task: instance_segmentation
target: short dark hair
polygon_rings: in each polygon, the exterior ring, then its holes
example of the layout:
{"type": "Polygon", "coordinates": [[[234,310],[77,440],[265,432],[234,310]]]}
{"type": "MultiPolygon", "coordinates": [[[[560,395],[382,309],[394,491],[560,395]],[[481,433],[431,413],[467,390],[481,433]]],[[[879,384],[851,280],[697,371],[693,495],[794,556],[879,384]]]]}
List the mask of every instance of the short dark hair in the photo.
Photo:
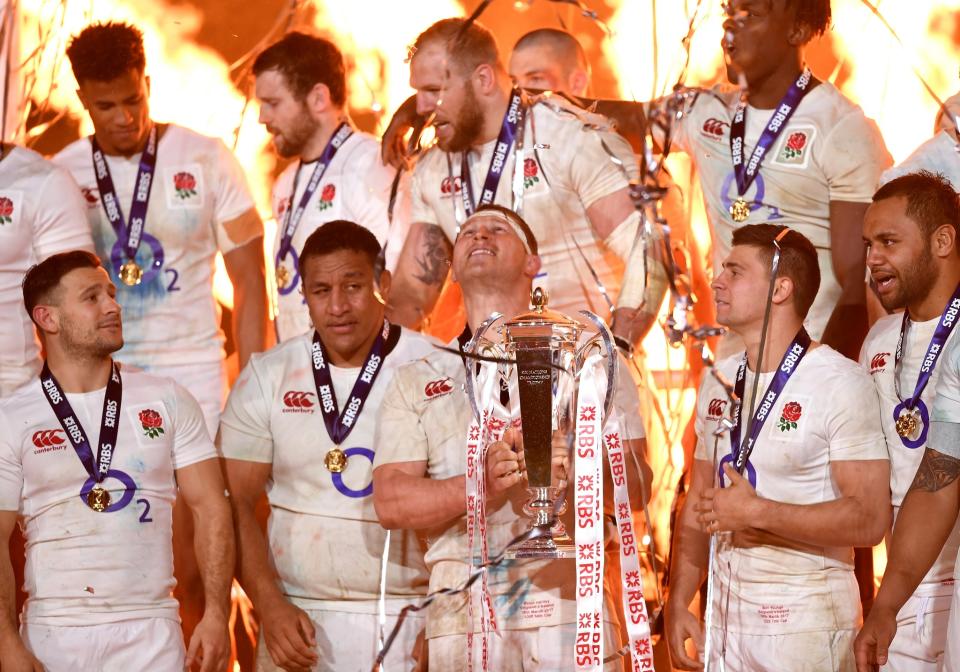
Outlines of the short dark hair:
{"type": "Polygon", "coordinates": [[[489,65],[497,69],[503,69],[496,40],[492,33],[479,22],[473,21],[468,27],[464,19],[450,18],[435,22],[418,36],[411,50],[412,54],[411,58],[415,57],[416,52],[430,44],[441,43],[447,50],[450,61],[461,75],[468,75],[481,65],[489,65]]]}
{"type": "Polygon", "coordinates": [[[108,82],[121,76],[132,70],[142,74],[146,65],[142,32],[133,25],[123,22],[93,23],[71,39],[66,51],[78,84],[90,80],[101,82],[108,82]]]}
{"type": "Polygon", "coordinates": [[[289,33],[259,54],[253,63],[253,72],[256,77],[268,70],[276,70],[282,74],[296,99],[303,100],[317,84],[325,84],[329,90],[331,101],[338,106],[343,106],[346,99],[346,80],[344,60],[340,51],[331,41],[315,36],[295,31],[289,33]]]}
{"type": "Polygon", "coordinates": [[[333,220],[322,225],[308,237],[299,256],[298,271],[302,277],[306,262],[309,258],[327,255],[342,250],[354,251],[364,254],[369,260],[372,268],[377,268],[377,260],[381,247],[375,236],[366,228],[353,222],[345,220],[333,220]]]}
{"type": "Polygon", "coordinates": [[[529,32],[523,35],[515,44],[513,50],[517,51],[526,47],[537,46],[547,46],[562,60],[565,67],[580,67],[586,69],[590,66],[583,48],[579,41],[569,32],[553,28],[541,28],[529,32]]]}
{"type": "Polygon", "coordinates": [[[787,5],[794,8],[796,21],[807,25],[811,30],[811,37],[819,36],[826,32],[830,27],[832,16],[830,0],[787,0],[787,5]]]}
{"type": "MultiPolygon", "coordinates": [[[[777,277],[788,277],[793,281],[795,309],[800,316],[805,318],[818,293],[821,279],[817,250],[806,237],[794,230],[790,230],[778,241],[781,252],[777,277]]],[[[761,224],[743,226],[733,232],[732,246],[747,245],[756,247],[768,268],[772,263],[775,247],[774,242],[779,234],[789,228],[783,225],[761,224]]]]}
{"type": "Polygon", "coordinates": [[[74,270],[84,268],[96,268],[101,267],[100,259],[90,252],[83,250],[74,250],[53,255],[30,268],[23,278],[22,289],[25,308],[32,321],[34,308],[42,302],[49,300],[51,293],[58,288],[63,277],[74,270]]]}
{"type": "Polygon", "coordinates": [[[883,185],[873,196],[873,202],[899,197],[906,198],[905,214],[917,223],[923,233],[928,237],[940,226],[947,224],[953,228],[956,237],[960,242],[960,196],[943,174],[922,170],[900,176],[883,185]]]}

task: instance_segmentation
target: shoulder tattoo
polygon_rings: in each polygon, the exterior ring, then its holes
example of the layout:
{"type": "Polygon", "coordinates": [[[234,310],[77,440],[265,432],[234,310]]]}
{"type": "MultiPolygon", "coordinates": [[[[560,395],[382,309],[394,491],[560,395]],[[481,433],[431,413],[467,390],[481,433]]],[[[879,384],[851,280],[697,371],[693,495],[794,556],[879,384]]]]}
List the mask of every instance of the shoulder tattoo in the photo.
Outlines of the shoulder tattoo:
{"type": "Polygon", "coordinates": [[[449,268],[452,251],[452,246],[439,226],[429,224],[424,226],[423,237],[421,244],[415,255],[417,271],[414,277],[421,282],[428,285],[441,285],[445,279],[449,268]]]}
{"type": "Polygon", "coordinates": [[[930,492],[935,492],[953,483],[960,475],[960,459],[946,455],[928,447],[925,451],[912,484],[909,490],[920,490],[930,492]]]}

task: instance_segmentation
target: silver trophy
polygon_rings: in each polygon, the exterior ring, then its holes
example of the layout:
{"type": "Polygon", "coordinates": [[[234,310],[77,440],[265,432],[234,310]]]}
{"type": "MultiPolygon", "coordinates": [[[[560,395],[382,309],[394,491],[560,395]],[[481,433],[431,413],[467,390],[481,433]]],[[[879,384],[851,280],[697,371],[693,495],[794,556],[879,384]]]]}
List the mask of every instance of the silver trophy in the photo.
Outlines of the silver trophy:
{"type": "MultiPolygon", "coordinates": [[[[553,437],[558,432],[563,436],[571,461],[573,457],[577,394],[580,370],[588,356],[599,351],[605,355],[607,363],[607,388],[604,404],[604,419],[611,409],[618,371],[618,359],[612,336],[602,319],[588,311],[579,311],[589,322],[584,324],[547,308],[548,295],[540,288],[535,288],[531,297],[532,310],[505,321],[496,313],[481,325],[465,350],[481,357],[494,357],[501,361],[501,367],[514,367],[518,389],[527,484],[531,499],[524,507],[524,513],[531,519],[530,528],[539,527],[541,534],[507,550],[508,558],[574,558],[573,542],[563,533],[557,533],[557,516],[565,511],[565,489],[558,488],[552,477],[553,437]],[[501,338],[494,342],[484,336],[498,322],[502,322],[497,330],[501,338]]],[[[467,366],[467,391],[476,417],[481,418],[484,410],[477,396],[477,366],[467,366]]],[[[509,371],[501,371],[506,380],[512,378],[509,371]]]]}

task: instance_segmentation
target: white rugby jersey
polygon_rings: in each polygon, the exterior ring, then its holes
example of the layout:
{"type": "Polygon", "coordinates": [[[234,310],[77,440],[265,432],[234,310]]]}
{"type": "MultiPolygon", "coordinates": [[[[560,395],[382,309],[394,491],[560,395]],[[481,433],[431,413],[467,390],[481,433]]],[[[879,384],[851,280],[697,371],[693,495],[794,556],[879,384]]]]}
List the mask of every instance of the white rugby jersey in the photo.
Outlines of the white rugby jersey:
{"type": "MultiPolygon", "coordinates": [[[[460,358],[450,353],[439,352],[402,367],[396,372],[380,410],[375,443],[377,447],[376,465],[426,460],[429,478],[444,479],[466,474],[466,438],[472,411],[464,390],[465,372],[460,358]]],[[[488,583],[498,614],[498,626],[504,629],[526,629],[574,622],[576,613],[574,563],[568,560],[543,561],[513,560],[488,570],[488,583]]],[[[442,529],[431,530],[425,561],[430,572],[430,591],[461,585],[468,575],[469,544],[466,535],[466,520],[465,515],[442,529]]],[[[466,633],[469,627],[465,598],[459,597],[439,599],[429,609],[426,629],[427,637],[466,633]]],[[[514,537],[527,529],[530,520],[505,501],[497,510],[487,509],[488,544],[491,552],[498,552],[514,537]]],[[[623,436],[627,439],[644,438],[638,396],[626,371],[619,381],[615,403],[621,415],[623,436]]],[[[619,609],[608,606],[607,614],[616,614],[619,609]]],[[[475,618],[474,630],[479,631],[479,618],[475,618]]],[[[517,394],[514,380],[510,393],[517,394]]],[[[454,340],[449,347],[458,347],[454,340]]]]}
{"type": "MultiPolygon", "coordinates": [[[[749,460],[758,496],[787,504],[809,505],[838,499],[841,495],[832,478],[830,466],[832,462],[887,459],[887,450],[881,430],[877,394],[868,374],[828,346],[821,345],[807,352],[767,417],[749,460]]],[[[729,543],[721,544],[716,563],[716,609],[727,611],[725,618],[716,610],[715,626],[746,634],[764,635],[855,628],[860,621],[860,601],[853,571],[853,547],[821,547],[762,534],[761,539],[748,541],[738,532],[729,543]]],[[[695,458],[717,465],[731,453],[729,433],[720,437],[714,462],[714,432],[721,418],[731,412],[724,390],[713,376],[705,375],[698,394],[696,422],[698,441],[695,458]]],[[[717,367],[726,379],[734,382],[742,354],[722,360],[717,367]]],[[[774,374],[761,373],[758,394],[762,395],[774,374]]],[[[752,390],[753,374],[747,371],[744,390],[752,390]]],[[[744,417],[749,410],[749,398],[744,400],[744,417]]]]}
{"type": "MultiPolygon", "coordinates": [[[[228,253],[236,246],[221,226],[254,207],[242,168],[222,141],[170,124],[159,138],[155,174],[151,190],[144,234],[136,259],[145,272],[141,284],[128,288],[117,277],[119,266],[126,261],[125,252],[103,210],[93,167],[91,144],[88,137],[75,141],[53,158],[55,162],[71,171],[86,199],[88,217],[98,253],[117,286],[117,298],[123,309],[125,346],[116,356],[123,361],[148,370],[152,367],[216,362],[222,359],[224,336],[220,328],[220,309],[214,297],[212,287],[216,252],[228,253]]],[[[124,217],[127,223],[141,154],[130,157],[105,156],[124,217]]]]}
{"type": "MultiPolygon", "coordinates": [[[[124,474],[107,478],[103,483],[118,510],[99,513],[90,509],[80,494],[88,475],[43,392],[38,377],[0,404],[0,509],[21,514],[26,543],[25,589],[28,595],[23,614],[25,622],[44,625],[77,626],[156,617],[178,620],[178,604],[170,594],[174,586],[171,513],[177,492],[174,471],[217,456],[197,402],[175,382],[123,367],[120,423],[111,468],[124,474]]],[[[66,395],[96,453],[106,387],[93,392],[66,395]]]]}
{"type": "MultiPolygon", "coordinates": [[[[341,146],[328,166],[318,187],[308,203],[292,239],[292,253],[284,261],[282,274],[288,278],[286,288],[279,288],[277,326],[279,340],[284,341],[312,330],[309,313],[303,297],[296,261],[308,237],[324,223],[335,220],[347,220],[365,227],[374,234],[382,246],[386,241],[388,230],[388,202],[395,171],[392,167],[384,166],[380,158],[380,142],[371,135],[356,130],[341,146]]],[[[301,164],[295,160],[278,178],[272,190],[273,213],[278,225],[272,255],[275,264],[283,229],[285,216],[289,208],[296,208],[310,180],[316,162],[301,164]],[[297,192],[291,196],[295,180],[297,192]]]]}
{"type": "MultiPolygon", "coordinates": [[[[371,494],[376,418],[396,368],[434,350],[433,340],[403,328],[399,341],[386,357],[361,413],[341,448],[349,458],[344,472],[335,475],[324,467],[324,455],[335,446],[326,430],[313,376],[311,351],[312,333],[291,339],[264,353],[254,354],[234,386],[221,419],[220,450],[225,458],[272,464],[272,474],[267,490],[271,511],[267,532],[273,560],[286,595],[298,606],[311,609],[373,610],[379,594],[380,568],[385,532],[378,522],[371,494]]],[[[423,550],[414,534],[393,531],[386,593],[388,597],[423,596],[427,578],[423,563],[423,550]]],[[[361,368],[329,366],[339,409],[342,413],[361,368]]]]}
{"type": "MultiPolygon", "coordinates": [[[[805,323],[812,338],[819,340],[841,293],[831,262],[829,203],[835,201],[870,203],[882,171],[893,163],[875,123],[864,116],[862,110],[825,81],[811,90],[803,99],[774,145],[768,150],[756,178],[744,197],[752,210],[746,222],[734,223],[728,209],[738,196],[730,149],[730,128],[740,91],[718,86],[701,94],[676,128],[673,140],[675,147],[689,153],[698,170],[713,239],[713,266],[716,273],[731,250],[733,231],[740,226],[761,223],[785,225],[805,235],[818,250],[822,284],[805,323]]],[[[749,159],[774,110],[747,107],[743,155],[749,159]]]]}
{"type": "MultiPolygon", "coordinates": [[[[935,391],[934,402],[930,412],[931,420],[931,427],[926,446],[955,459],[960,459],[960,344],[960,339],[951,338],[937,366],[940,371],[935,391]]],[[[960,581],[960,556],[958,554],[953,576],[955,581],[960,581]]],[[[954,599],[954,607],[959,603],[954,599]]]]}
{"type": "MultiPolygon", "coordinates": [[[[525,118],[523,161],[524,168],[522,214],[536,238],[543,268],[533,284],[550,292],[550,308],[574,316],[578,310],[589,309],[607,320],[610,312],[583,257],[588,259],[616,304],[624,269],[623,261],[605,245],[591,227],[585,211],[596,201],[628,186],[629,180],[637,177],[636,159],[627,141],[612,130],[597,130],[595,126],[608,123],[605,118],[588,114],[555,97],[549,102],[539,102],[528,108],[525,118]],[[627,174],[616,165],[603,147],[604,143],[622,162],[627,174]]],[[[435,145],[418,160],[411,183],[411,221],[439,225],[451,242],[455,240],[459,224],[466,220],[461,192],[461,153],[448,154],[435,145]]],[[[470,152],[468,159],[474,195],[479,199],[497,140],[495,139],[470,152]]],[[[513,184],[516,150],[511,148],[493,202],[510,208],[513,200],[513,184]]]]}
{"type": "Polygon", "coordinates": [[[908,173],[924,170],[940,173],[950,181],[955,190],[960,190],[960,143],[955,134],[947,130],[942,130],[934,136],[920,145],[911,155],[895,167],[884,172],[880,182],[884,184],[895,178],[908,173]]]}
{"type": "MultiPolygon", "coordinates": [[[[903,314],[894,314],[883,317],[873,325],[862,346],[859,364],[871,375],[879,397],[882,425],[891,464],[891,484],[892,502],[897,512],[912,483],[926,446],[911,449],[903,445],[895,429],[894,409],[900,403],[895,386],[895,356],[903,314]]],[[[927,348],[940,320],[939,316],[929,321],[912,322],[905,339],[899,379],[901,396],[912,396],[927,348]]],[[[952,578],[953,567],[960,545],[960,525],[956,525],[937,560],[924,579],[924,583],[939,583],[952,578]]],[[[929,411],[933,408],[936,386],[942,370],[945,356],[941,356],[921,396],[929,411]]],[[[945,348],[957,338],[952,333],[945,348]]]]}
{"type": "Polygon", "coordinates": [[[93,242],[85,216],[84,203],[79,190],[68,172],[44,159],[35,151],[13,146],[0,162],[0,397],[8,395],[17,387],[38,374],[40,370],[39,346],[33,325],[24,308],[21,286],[25,274],[30,267],[53,254],[78,249],[93,251],[93,242]]]}

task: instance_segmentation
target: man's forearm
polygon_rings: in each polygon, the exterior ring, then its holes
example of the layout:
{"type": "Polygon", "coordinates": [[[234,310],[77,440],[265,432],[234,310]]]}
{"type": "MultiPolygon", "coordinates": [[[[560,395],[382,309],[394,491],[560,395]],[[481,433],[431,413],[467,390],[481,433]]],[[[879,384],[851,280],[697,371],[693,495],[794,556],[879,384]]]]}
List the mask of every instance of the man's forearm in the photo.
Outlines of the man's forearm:
{"type": "Polygon", "coordinates": [[[257,609],[262,611],[265,604],[281,599],[285,599],[277,574],[269,558],[269,551],[265,535],[256,517],[254,505],[248,502],[232,500],[237,539],[239,568],[239,581],[257,609]]]}
{"type": "Polygon", "coordinates": [[[205,593],[205,613],[221,613],[226,619],[230,608],[230,591],[235,563],[235,547],[230,508],[226,498],[212,499],[193,512],[195,529],[194,544],[205,593]]]}
{"type": "Polygon", "coordinates": [[[802,505],[788,504],[762,498],[757,499],[757,515],[754,527],[794,541],[819,546],[846,546],[869,547],[878,544],[889,524],[890,512],[870,510],[865,504],[855,497],[842,497],[835,500],[816,504],[802,505]]]}
{"type": "Polygon", "coordinates": [[[374,489],[378,514],[381,525],[387,529],[428,529],[442,525],[466,514],[465,475],[444,479],[433,479],[421,476],[415,476],[393,471],[385,478],[375,473],[374,489]]]}
{"type": "Polygon", "coordinates": [[[929,448],[925,452],[913,483],[904,500],[894,526],[887,567],[874,606],[898,611],[914,592],[936,560],[951,532],[960,509],[960,461],[929,448]]]}
{"type": "Polygon", "coordinates": [[[235,268],[231,278],[234,289],[234,309],[232,319],[233,331],[235,335],[240,370],[244,367],[252,354],[263,351],[269,347],[269,303],[266,290],[265,275],[262,250],[263,238],[259,237],[230,253],[235,259],[238,254],[244,256],[243,273],[235,268]]]}
{"type": "MultiPolygon", "coordinates": [[[[706,574],[709,557],[709,536],[701,530],[695,519],[689,516],[690,511],[686,515],[682,512],[675,539],[670,570],[670,601],[682,608],[687,609],[698,592],[706,574]]],[[[689,496],[683,508],[693,508],[689,496]]]]}
{"type": "Polygon", "coordinates": [[[9,554],[9,542],[5,540],[3,544],[4,548],[0,553],[0,649],[13,645],[21,642],[18,630],[16,608],[16,596],[14,572],[9,554]]]}

